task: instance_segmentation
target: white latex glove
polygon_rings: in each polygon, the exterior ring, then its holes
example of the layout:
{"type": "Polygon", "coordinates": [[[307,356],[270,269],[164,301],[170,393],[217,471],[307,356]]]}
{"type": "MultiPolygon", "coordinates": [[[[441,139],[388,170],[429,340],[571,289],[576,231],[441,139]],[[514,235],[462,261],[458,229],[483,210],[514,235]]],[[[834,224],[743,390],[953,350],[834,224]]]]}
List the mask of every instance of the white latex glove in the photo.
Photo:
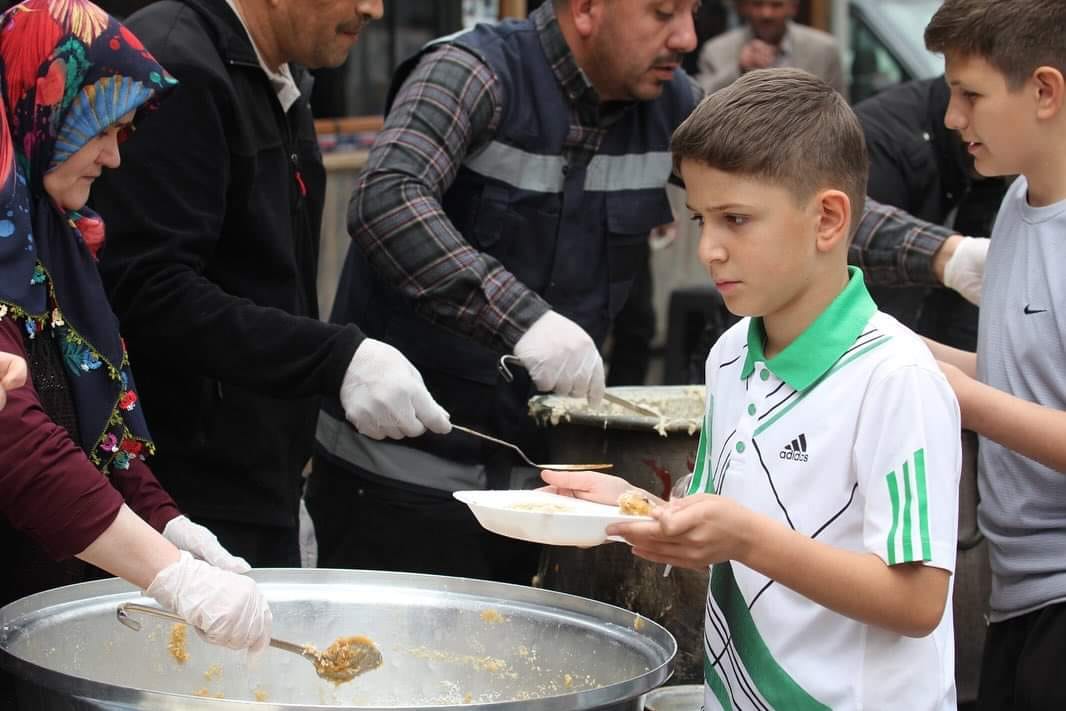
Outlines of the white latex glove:
{"type": "Polygon", "coordinates": [[[954,253],[944,266],[944,285],[960,293],[967,300],[976,305],[980,304],[985,265],[990,242],[988,238],[963,237],[954,253]]]}
{"type": "Polygon", "coordinates": [[[182,514],[168,522],[162,533],[164,537],[181,550],[187,551],[197,558],[221,569],[240,574],[246,573],[252,568],[244,558],[232,555],[220,544],[216,536],[207,528],[193,522],[182,514]]]}
{"type": "Polygon", "coordinates": [[[450,416],[430,395],[419,372],[398,349],[380,341],[366,338],[356,351],[348,367],[341,387],[340,398],[347,420],[361,433],[374,439],[414,437],[423,434],[427,429],[444,435],[451,431],[450,416]]]}
{"type": "Polygon", "coordinates": [[[207,641],[234,649],[249,649],[254,652],[266,647],[271,635],[272,615],[267,602],[251,578],[217,568],[194,558],[186,551],[181,551],[179,560],[160,571],[145,591],[163,607],[180,615],[196,628],[207,641]]]}
{"type": "Polygon", "coordinates": [[[605,387],[604,370],[602,358],[593,340],[579,325],[553,311],[548,311],[530,327],[515,345],[514,352],[528,371],[533,382],[540,391],[553,392],[564,396],[587,397],[591,404],[598,405],[602,399],[605,387]]]}

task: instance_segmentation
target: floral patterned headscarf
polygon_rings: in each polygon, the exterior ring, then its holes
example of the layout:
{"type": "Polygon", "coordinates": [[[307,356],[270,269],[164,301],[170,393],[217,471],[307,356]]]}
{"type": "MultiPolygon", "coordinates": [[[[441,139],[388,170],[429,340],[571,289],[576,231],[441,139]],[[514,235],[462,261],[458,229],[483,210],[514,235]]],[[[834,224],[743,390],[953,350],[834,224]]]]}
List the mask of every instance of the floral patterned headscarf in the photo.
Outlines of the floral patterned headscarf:
{"type": "Polygon", "coordinates": [[[54,338],[66,366],[78,423],[77,442],[100,471],[128,467],[131,459],[152,451],[152,447],[130,375],[126,351],[97,270],[95,255],[103,241],[103,223],[91,210],[63,213],[43,189],[43,176],[134,109],[153,108],[156,97],[176,83],[125,27],[87,0],[27,0],[5,12],[0,20],[0,74],[3,108],[0,112],[0,318],[17,318],[30,338],[54,338]]]}

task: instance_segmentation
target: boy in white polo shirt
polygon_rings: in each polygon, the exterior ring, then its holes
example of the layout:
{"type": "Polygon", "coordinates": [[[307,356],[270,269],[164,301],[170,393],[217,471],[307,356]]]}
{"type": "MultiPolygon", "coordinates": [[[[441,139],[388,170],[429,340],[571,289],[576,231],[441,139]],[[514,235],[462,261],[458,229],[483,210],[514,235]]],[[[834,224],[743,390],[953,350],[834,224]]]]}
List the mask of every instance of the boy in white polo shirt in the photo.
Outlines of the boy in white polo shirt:
{"type": "Polygon", "coordinates": [[[964,426],[980,434],[978,469],[979,524],[988,541],[992,577],[990,612],[978,694],[978,711],[1062,711],[1066,706],[1066,561],[1066,105],[1066,3],[1061,0],[946,0],[928,25],[925,37],[928,48],[944,54],[951,97],[944,123],[961,134],[981,175],[1020,175],[1006,194],[993,230],[981,300],[977,353],[968,353],[931,343],[958,397],[964,426]]]}
{"type": "MultiPolygon", "coordinates": [[[[656,509],[654,522],[621,525],[609,531],[625,536],[639,557],[676,566],[711,570],[705,625],[705,709],[874,709],[943,710],[955,708],[952,617],[949,603],[956,544],[958,484],[961,460],[958,407],[952,392],[922,340],[874,306],[859,270],[847,267],[847,247],[865,194],[867,163],[862,131],[848,104],[822,80],[796,69],[754,71],[706,99],[676,131],[672,143],[675,165],[686,185],[688,205],[701,228],[699,255],[731,312],[747,317],[719,338],[707,360],[708,405],[690,495],[656,509]]],[[[620,478],[591,473],[544,472],[543,477],[555,491],[611,504],[629,485],[620,478]]]]}

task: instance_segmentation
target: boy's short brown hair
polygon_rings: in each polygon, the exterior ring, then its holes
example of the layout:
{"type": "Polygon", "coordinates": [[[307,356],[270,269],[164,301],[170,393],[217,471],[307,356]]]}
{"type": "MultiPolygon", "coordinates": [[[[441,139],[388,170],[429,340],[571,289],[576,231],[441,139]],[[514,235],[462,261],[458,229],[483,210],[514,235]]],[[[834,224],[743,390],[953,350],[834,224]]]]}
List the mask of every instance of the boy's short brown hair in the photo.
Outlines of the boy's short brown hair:
{"type": "Polygon", "coordinates": [[[1051,66],[1066,75],[1066,2],[1062,0],[945,0],[926,28],[924,37],[927,48],[934,52],[981,58],[1004,74],[1010,88],[1018,89],[1039,66],[1051,66]]]}
{"type": "Polygon", "coordinates": [[[681,161],[692,160],[724,172],[765,179],[791,192],[799,204],[806,203],[818,190],[835,189],[843,191],[852,203],[852,234],[862,217],[869,169],[863,130],[856,116],[843,97],[821,79],[803,70],[779,68],[750,71],[730,85],[708,96],[674,132],[671,143],[675,173],[680,173],[681,161]]]}

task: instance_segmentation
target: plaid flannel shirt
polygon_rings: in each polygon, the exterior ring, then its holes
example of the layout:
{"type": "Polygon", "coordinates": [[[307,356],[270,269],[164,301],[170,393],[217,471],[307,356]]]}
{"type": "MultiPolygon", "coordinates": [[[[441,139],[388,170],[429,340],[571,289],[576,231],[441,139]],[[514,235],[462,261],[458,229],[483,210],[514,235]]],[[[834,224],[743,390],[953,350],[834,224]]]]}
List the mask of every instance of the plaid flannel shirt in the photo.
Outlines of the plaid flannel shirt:
{"type": "Polygon", "coordinates": [[[955,234],[953,230],[918,219],[899,209],[867,198],[863,216],[849,249],[849,262],[861,268],[868,285],[896,287],[915,286],[943,286],[932,270],[933,257],[948,237],[955,234]]]}
{"type": "MultiPolygon", "coordinates": [[[[441,206],[442,197],[453,182],[465,157],[489,144],[498,130],[506,98],[492,69],[469,51],[446,44],[425,54],[398,93],[354,191],[349,207],[348,230],[377,274],[414,301],[419,312],[428,319],[469,336],[490,347],[507,352],[551,305],[515,278],[496,259],[474,248],[456,229],[441,206]]],[[[870,200],[851,250],[851,261],[863,268],[870,284],[921,285],[938,283],[932,273],[932,255],[951,232],[870,200]]],[[[567,46],[550,3],[545,3],[529,17],[538,29],[546,57],[570,101],[570,131],[565,150],[569,161],[587,162],[597,151],[607,129],[633,104],[602,102],[567,46]]],[[[702,97],[702,89],[692,80],[693,89],[702,97]]]]}

